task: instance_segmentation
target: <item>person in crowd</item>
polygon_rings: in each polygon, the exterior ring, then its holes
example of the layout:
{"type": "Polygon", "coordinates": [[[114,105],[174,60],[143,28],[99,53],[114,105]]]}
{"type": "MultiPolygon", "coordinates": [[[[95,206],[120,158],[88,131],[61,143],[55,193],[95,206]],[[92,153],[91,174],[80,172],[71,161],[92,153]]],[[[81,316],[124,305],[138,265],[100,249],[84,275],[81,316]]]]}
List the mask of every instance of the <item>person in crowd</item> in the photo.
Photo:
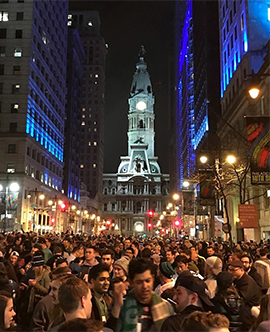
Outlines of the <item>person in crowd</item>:
{"type": "Polygon", "coordinates": [[[59,256],[63,256],[63,250],[60,245],[59,247],[58,245],[54,247],[53,252],[53,256],[50,258],[48,260],[46,264],[47,265],[51,268],[52,271],[55,268],[54,264],[56,260],[59,256]]]}
{"type": "Polygon", "coordinates": [[[35,308],[31,319],[30,328],[31,331],[39,331],[41,332],[46,331],[55,326],[65,321],[63,313],[59,305],[58,296],[58,291],[61,284],[65,282],[68,278],[73,277],[70,270],[65,273],[57,273],[62,271],[58,269],[53,272],[52,279],[50,286],[50,293],[42,298],[38,303],[35,308]]]}
{"type": "Polygon", "coordinates": [[[64,254],[63,252],[64,257],[68,258],[68,257],[70,254],[72,250],[72,239],[71,241],[70,237],[66,237],[63,241],[62,243],[64,247],[64,254]]]}
{"type": "Polygon", "coordinates": [[[229,319],[230,323],[230,332],[237,332],[241,325],[242,321],[240,316],[243,303],[242,299],[239,294],[237,290],[233,284],[233,279],[231,274],[227,271],[221,271],[217,276],[217,290],[214,298],[211,300],[214,305],[212,309],[212,313],[220,313],[224,315],[229,319]]]}
{"type": "Polygon", "coordinates": [[[96,258],[96,248],[92,246],[88,246],[86,249],[85,254],[85,260],[81,266],[80,267],[80,277],[82,278],[86,278],[86,282],[87,281],[88,275],[91,268],[99,263],[96,258]]]}
{"type": "Polygon", "coordinates": [[[206,259],[208,256],[207,250],[207,246],[206,242],[202,241],[204,242],[199,242],[198,245],[198,254],[206,259]]]}
{"type": "Polygon", "coordinates": [[[130,262],[127,256],[124,256],[119,259],[115,261],[113,269],[113,275],[114,277],[118,277],[122,278],[123,281],[127,280],[128,270],[129,262],[130,262]]]}
{"type": "Polygon", "coordinates": [[[216,276],[222,271],[222,261],[219,257],[215,256],[211,256],[206,259],[205,264],[205,282],[207,286],[209,292],[209,296],[211,300],[215,295],[217,286],[216,276]]]}
{"type": "Polygon", "coordinates": [[[131,261],[134,257],[134,251],[132,247],[128,247],[125,251],[125,255],[129,257],[129,258],[131,261]]]}
{"type": "Polygon", "coordinates": [[[65,322],[59,327],[58,332],[79,332],[77,331],[84,332],[102,332],[104,331],[103,324],[100,322],[89,319],[75,318],[77,319],[70,320],[65,322]]]}
{"type": "Polygon", "coordinates": [[[175,255],[176,254],[174,250],[175,249],[169,248],[166,252],[166,260],[172,264],[174,263],[175,255]]]}
{"type": "Polygon", "coordinates": [[[109,313],[109,309],[113,300],[107,294],[109,289],[110,283],[109,266],[106,264],[98,264],[90,269],[89,274],[88,280],[90,284],[92,293],[92,313],[91,317],[95,320],[102,321],[103,323],[107,321],[109,313]]]}
{"type": "Polygon", "coordinates": [[[216,254],[215,250],[213,246],[209,246],[208,248],[207,246],[207,257],[216,256],[216,254]]]}
{"type": "Polygon", "coordinates": [[[189,271],[189,261],[186,257],[182,255],[179,255],[175,258],[173,266],[175,267],[175,270],[178,275],[183,271],[189,271]]]}
{"type": "Polygon", "coordinates": [[[251,256],[247,254],[243,254],[245,255],[242,255],[241,260],[243,264],[245,272],[250,276],[253,278],[260,288],[262,288],[262,279],[261,275],[257,272],[256,268],[253,266],[253,262],[251,256]]]}
{"type": "Polygon", "coordinates": [[[175,294],[172,299],[176,302],[175,306],[175,310],[177,314],[167,318],[164,322],[162,326],[161,331],[165,332],[169,331],[176,332],[181,331],[181,326],[184,319],[186,317],[195,311],[203,311],[213,307],[213,305],[206,293],[206,285],[203,281],[198,278],[193,276],[189,271],[183,271],[179,276],[176,281],[174,288],[175,288],[175,294]]]}
{"type": "Polygon", "coordinates": [[[67,256],[67,261],[68,265],[78,257],[80,257],[80,248],[78,246],[74,246],[74,248],[72,250],[70,255],[69,256],[68,258],[67,256]]]}
{"type": "Polygon", "coordinates": [[[153,293],[154,278],[152,266],[151,262],[141,259],[131,260],[129,267],[129,271],[128,273],[129,279],[132,289],[127,295],[124,304],[123,304],[118,322],[118,326],[117,330],[126,332],[133,331],[152,331],[160,331],[162,324],[166,318],[173,314],[173,310],[170,304],[154,292],[153,293]]]}
{"type": "Polygon", "coordinates": [[[152,259],[151,258],[152,253],[151,249],[150,249],[147,247],[146,247],[142,250],[141,254],[141,258],[148,260],[152,259]]]}
{"type": "Polygon", "coordinates": [[[130,238],[126,238],[124,241],[124,250],[125,250],[131,246],[131,239],[130,238]]]}
{"type": "Polygon", "coordinates": [[[243,263],[238,260],[234,260],[229,263],[228,270],[231,274],[233,278],[235,287],[239,293],[243,298],[244,303],[243,312],[241,313],[243,321],[245,321],[247,327],[252,324],[252,320],[251,309],[253,306],[258,306],[261,296],[261,291],[259,287],[252,277],[245,273],[243,263]]]}
{"type": "Polygon", "coordinates": [[[47,247],[47,243],[45,239],[46,238],[40,237],[38,241],[39,244],[41,245],[43,253],[44,253],[44,257],[45,265],[49,259],[53,256],[51,250],[47,247]]]}
{"type": "Polygon", "coordinates": [[[109,249],[105,249],[102,253],[101,255],[102,261],[103,264],[107,264],[109,267],[109,271],[111,279],[113,276],[113,272],[114,256],[115,258],[114,253],[113,251],[109,249]]]}
{"type": "Polygon", "coordinates": [[[131,245],[132,248],[134,252],[133,256],[135,257],[133,258],[139,258],[140,256],[139,243],[137,241],[133,241],[131,245]]]}
{"type": "Polygon", "coordinates": [[[160,282],[160,284],[155,288],[155,292],[159,295],[160,295],[166,290],[174,287],[175,281],[173,278],[174,274],[175,274],[175,270],[172,264],[168,262],[161,262],[157,271],[157,277],[159,278],[160,282]]]}
{"type": "MultiPolygon", "coordinates": [[[[260,312],[258,317],[257,317],[255,322],[253,326],[252,327],[252,331],[257,331],[259,326],[262,322],[266,322],[266,321],[270,322],[270,294],[263,296],[260,301],[260,312]]],[[[268,323],[269,328],[270,326],[270,324],[268,323]]],[[[263,324],[266,325],[268,325],[267,324],[263,324]]],[[[263,326],[262,324],[261,326],[263,326]]]]}
{"type": "Polygon", "coordinates": [[[254,266],[259,274],[261,275],[262,281],[262,289],[263,293],[266,293],[270,286],[270,261],[267,257],[267,256],[269,253],[269,249],[267,248],[260,248],[259,250],[259,254],[260,258],[256,261],[254,262],[254,266]]]}
{"type": "Polygon", "coordinates": [[[197,311],[192,313],[187,317],[184,320],[182,325],[181,332],[187,332],[191,331],[196,332],[229,332],[229,321],[224,315],[218,314],[214,314],[210,312],[201,312],[197,311]]]}
{"type": "Polygon", "coordinates": [[[6,331],[16,324],[15,323],[14,319],[16,315],[13,305],[13,300],[10,294],[6,292],[2,291],[0,293],[0,331],[6,331]]]}

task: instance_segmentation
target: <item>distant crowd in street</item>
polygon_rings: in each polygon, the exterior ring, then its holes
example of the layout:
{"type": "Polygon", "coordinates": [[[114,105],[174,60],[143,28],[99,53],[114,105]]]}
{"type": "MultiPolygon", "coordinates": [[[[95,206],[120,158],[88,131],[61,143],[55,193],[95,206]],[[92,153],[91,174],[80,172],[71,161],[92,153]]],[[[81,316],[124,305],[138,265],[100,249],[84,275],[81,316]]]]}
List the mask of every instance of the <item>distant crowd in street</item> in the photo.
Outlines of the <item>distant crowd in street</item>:
{"type": "Polygon", "coordinates": [[[68,232],[59,234],[53,233],[38,234],[33,232],[23,233],[0,234],[0,331],[36,331],[43,332],[80,331],[95,332],[99,331],[152,332],[158,331],[169,332],[203,331],[212,332],[262,332],[270,331],[270,241],[252,242],[239,242],[231,248],[227,242],[203,241],[186,239],[129,237],[110,235],[90,236],[68,232]]]}

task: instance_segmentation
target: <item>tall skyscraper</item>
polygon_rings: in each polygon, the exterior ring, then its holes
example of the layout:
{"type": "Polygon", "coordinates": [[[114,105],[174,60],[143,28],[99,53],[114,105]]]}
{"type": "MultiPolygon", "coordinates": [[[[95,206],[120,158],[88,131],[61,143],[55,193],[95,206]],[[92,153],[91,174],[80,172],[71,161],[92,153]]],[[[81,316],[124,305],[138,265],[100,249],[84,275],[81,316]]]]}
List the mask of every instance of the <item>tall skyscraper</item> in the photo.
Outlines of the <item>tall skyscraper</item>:
{"type": "Polygon", "coordinates": [[[215,114],[220,114],[218,81],[219,79],[219,46],[218,23],[218,1],[197,1],[187,0],[187,1],[176,1],[176,16],[178,20],[176,35],[177,36],[176,45],[178,64],[176,79],[177,90],[176,117],[176,132],[177,176],[178,180],[177,189],[181,191],[182,185],[184,180],[190,178],[194,174],[196,167],[196,158],[200,151],[207,149],[215,148],[216,142],[216,125],[217,119],[215,114]]]}
{"type": "Polygon", "coordinates": [[[30,220],[43,229],[51,226],[50,216],[45,209],[41,212],[34,211],[35,207],[46,204],[39,202],[38,193],[42,192],[48,196],[55,197],[61,195],[63,170],[64,138],[66,91],[67,18],[68,14],[68,1],[17,0],[1,1],[0,6],[0,109],[1,113],[0,142],[2,157],[0,163],[0,173],[1,195],[5,202],[1,217],[7,227],[7,223],[17,221],[22,223],[22,227],[27,230],[32,228],[30,220]],[[10,185],[14,181],[20,186],[16,193],[11,190],[10,185]]]}
{"type": "Polygon", "coordinates": [[[82,41],[86,57],[83,68],[82,93],[81,124],[80,157],[81,180],[86,186],[86,190],[84,190],[84,195],[88,201],[87,206],[92,209],[92,212],[97,212],[101,210],[102,189],[104,150],[104,114],[105,102],[104,98],[105,90],[105,58],[107,50],[104,39],[100,34],[100,18],[98,12],[94,11],[72,11],[69,16],[69,25],[74,26],[78,31],[82,41]]]}
{"type": "Polygon", "coordinates": [[[145,52],[143,46],[139,54],[139,58],[133,78],[128,101],[129,106],[128,117],[128,156],[121,157],[121,161],[116,174],[104,174],[103,187],[103,215],[105,219],[110,219],[116,230],[130,234],[134,234],[138,235],[147,232],[152,232],[153,223],[157,222],[156,218],[160,215],[164,208],[163,203],[163,197],[168,195],[169,185],[169,176],[161,173],[160,167],[158,163],[158,159],[155,155],[155,137],[154,122],[155,118],[154,109],[154,97],[149,74],[147,70],[147,65],[144,60],[145,52]]]}

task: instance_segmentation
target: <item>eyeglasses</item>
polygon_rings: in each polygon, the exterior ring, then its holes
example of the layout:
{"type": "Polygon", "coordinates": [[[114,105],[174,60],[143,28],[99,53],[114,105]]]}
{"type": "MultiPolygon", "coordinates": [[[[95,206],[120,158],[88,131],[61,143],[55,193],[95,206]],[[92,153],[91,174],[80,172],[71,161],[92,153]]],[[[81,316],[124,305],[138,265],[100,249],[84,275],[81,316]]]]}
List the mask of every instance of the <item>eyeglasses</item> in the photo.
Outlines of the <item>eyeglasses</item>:
{"type": "Polygon", "coordinates": [[[228,271],[233,272],[234,272],[240,269],[239,267],[234,267],[236,268],[228,268],[228,271]]]}

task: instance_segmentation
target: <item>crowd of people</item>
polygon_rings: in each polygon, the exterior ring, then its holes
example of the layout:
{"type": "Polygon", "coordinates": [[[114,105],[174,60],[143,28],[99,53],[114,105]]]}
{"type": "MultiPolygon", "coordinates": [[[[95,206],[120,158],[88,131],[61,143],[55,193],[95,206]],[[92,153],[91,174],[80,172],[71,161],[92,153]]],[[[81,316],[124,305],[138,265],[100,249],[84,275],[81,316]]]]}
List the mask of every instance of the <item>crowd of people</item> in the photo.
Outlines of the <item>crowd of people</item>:
{"type": "Polygon", "coordinates": [[[46,233],[41,236],[33,232],[21,233],[0,234],[0,331],[14,330],[21,331],[82,331],[95,332],[99,331],[151,332],[158,331],[169,332],[173,331],[242,332],[257,332],[270,331],[270,278],[269,241],[237,243],[232,249],[227,243],[184,239],[144,238],[104,235],[98,237],[68,233],[46,233]]]}

